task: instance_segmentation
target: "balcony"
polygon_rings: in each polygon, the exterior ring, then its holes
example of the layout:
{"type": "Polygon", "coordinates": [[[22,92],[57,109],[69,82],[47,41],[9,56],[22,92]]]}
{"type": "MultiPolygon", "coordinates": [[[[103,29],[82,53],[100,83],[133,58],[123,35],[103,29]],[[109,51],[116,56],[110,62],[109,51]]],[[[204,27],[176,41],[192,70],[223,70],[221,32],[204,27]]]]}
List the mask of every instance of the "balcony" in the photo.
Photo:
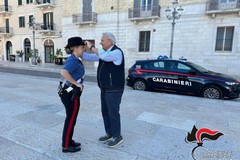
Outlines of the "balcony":
{"type": "Polygon", "coordinates": [[[8,27],[0,27],[0,36],[2,36],[9,37],[13,35],[13,29],[8,27]]]}
{"type": "Polygon", "coordinates": [[[91,13],[74,14],[72,16],[74,25],[75,24],[79,24],[77,25],[86,24],[91,24],[89,25],[96,24],[97,22],[97,13],[93,12],[89,12],[91,13]]]}
{"type": "Polygon", "coordinates": [[[12,7],[10,6],[0,5],[0,15],[9,16],[12,12],[12,7]]]}
{"type": "Polygon", "coordinates": [[[155,20],[160,18],[160,8],[162,8],[158,5],[154,6],[143,6],[140,8],[129,8],[128,12],[128,16],[129,20],[133,21],[146,20],[151,19],[149,20],[155,21],[155,20]]]}
{"type": "Polygon", "coordinates": [[[45,10],[50,9],[54,7],[55,7],[55,0],[36,0],[35,3],[37,8],[39,8],[45,10]]]}
{"type": "Polygon", "coordinates": [[[240,16],[240,0],[232,0],[231,2],[227,0],[224,2],[221,0],[208,0],[206,6],[206,13],[208,14],[212,14],[213,18],[214,17],[216,13],[239,13],[240,16]]]}
{"type": "Polygon", "coordinates": [[[48,34],[48,35],[52,34],[56,32],[55,25],[54,23],[47,24],[43,23],[38,23],[37,26],[36,30],[40,33],[44,34],[48,34]]]}

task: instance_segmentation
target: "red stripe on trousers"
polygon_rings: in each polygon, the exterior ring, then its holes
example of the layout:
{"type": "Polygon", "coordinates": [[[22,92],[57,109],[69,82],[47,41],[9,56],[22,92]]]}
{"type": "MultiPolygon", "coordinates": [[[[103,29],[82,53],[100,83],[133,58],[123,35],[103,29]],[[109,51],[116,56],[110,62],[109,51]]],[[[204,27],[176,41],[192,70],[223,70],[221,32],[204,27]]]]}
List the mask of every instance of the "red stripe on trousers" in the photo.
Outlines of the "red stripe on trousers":
{"type": "Polygon", "coordinates": [[[73,122],[75,118],[77,110],[78,104],[78,96],[77,96],[74,101],[74,109],[69,123],[66,137],[65,146],[67,149],[69,146],[69,140],[70,136],[69,138],[73,125],[73,122]]]}

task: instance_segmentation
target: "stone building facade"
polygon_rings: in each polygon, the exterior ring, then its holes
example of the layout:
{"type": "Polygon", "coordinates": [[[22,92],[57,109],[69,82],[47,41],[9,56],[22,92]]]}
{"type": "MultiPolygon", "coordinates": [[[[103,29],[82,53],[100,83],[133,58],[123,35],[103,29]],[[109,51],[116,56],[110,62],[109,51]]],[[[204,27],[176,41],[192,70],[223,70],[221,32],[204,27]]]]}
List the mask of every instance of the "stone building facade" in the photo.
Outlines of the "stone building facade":
{"type": "Polygon", "coordinates": [[[29,53],[33,53],[33,47],[35,44],[36,53],[35,51],[36,57],[40,57],[41,60],[45,63],[52,63],[54,59],[53,55],[56,49],[62,48],[61,29],[62,31],[62,20],[61,3],[54,3],[57,1],[51,0],[1,0],[3,1],[0,7],[0,48],[0,52],[2,59],[7,60],[13,60],[18,61],[18,57],[14,56],[17,50],[22,50],[24,53],[22,61],[29,61],[29,53]],[[35,24],[32,24],[32,16],[34,19],[35,24]],[[33,31],[35,32],[33,35],[33,31]]]}
{"type": "MultiPolygon", "coordinates": [[[[32,4],[27,4],[28,0],[22,0],[23,4],[22,6],[17,5],[15,0],[3,0],[1,7],[5,6],[5,2],[8,1],[8,5],[13,7],[11,13],[0,12],[0,16],[1,28],[6,26],[6,19],[9,18],[11,27],[14,29],[11,35],[0,33],[0,53],[5,60],[9,60],[7,50],[8,42],[12,42],[12,50],[10,54],[14,54],[15,50],[24,49],[24,40],[28,38],[32,47],[32,30],[27,27],[23,28],[19,28],[19,17],[23,15],[27,18],[30,14],[33,15],[38,23],[43,23],[48,25],[53,23],[57,26],[50,29],[50,33],[48,29],[36,30],[36,47],[44,64],[53,62],[47,58],[49,54],[54,54],[59,47],[63,50],[68,38],[72,36],[81,36],[83,39],[92,41],[97,47],[101,47],[100,42],[102,32],[110,31],[115,34],[118,46],[122,48],[125,54],[126,60],[126,68],[130,67],[137,59],[154,59],[161,55],[165,55],[169,56],[172,26],[172,22],[166,18],[165,10],[168,6],[172,9],[172,1],[166,0],[66,0],[39,0],[41,6],[34,1],[32,4]],[[45,13],[53,13],[53,15],[47,14],[48,19],[44,18],[45,13]],[[48,22],[52,15],[53,21],[48,22]]],[[[173,45],[173,58],[184,57],[191,61],[211,70],[236,75],[240,75],[239,67],[240,63],[240,0],[178,0],[178,6],[181,5],[184,10],[179,20],[176,20],[173,45]]],[[[92,62],[88,65],[94,65],[92,62]]]]}

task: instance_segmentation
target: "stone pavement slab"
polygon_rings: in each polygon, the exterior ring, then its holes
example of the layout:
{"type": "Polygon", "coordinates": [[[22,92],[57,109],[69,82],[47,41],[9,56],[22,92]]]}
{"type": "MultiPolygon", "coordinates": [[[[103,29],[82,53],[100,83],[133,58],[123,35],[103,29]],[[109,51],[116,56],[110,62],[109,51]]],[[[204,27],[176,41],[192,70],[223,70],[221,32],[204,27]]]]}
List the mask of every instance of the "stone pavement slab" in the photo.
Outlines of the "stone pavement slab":
{"type": "MultiPolygon", "coordinates": [[[[31,160],[40,159],[52,159],[61,160],[70,159],[93,160],[192,160],[191,152],[197,143],[185,143],[185,137],[195,124],[198,129],[206,127],[213,130],[218,130],[225,134],[214,141],[204,141],[204,146],[197,150],[201,154],[208,151],[215,152],[226,152],[228,151],[232,153],[231,159],[240,159],[240,132],[239,127],[240,115],[240,99],[232,100],[212,100],[199,97],[179,95],[156,92],[150,92],[136,91],[126,86],[121,105],[122,131],[124,139],[124,143],[115,148],[111,149],[102,144],[97,141],[99,137],[104,134],[104,130],[100,107],[100,92],[96,83],[85,82],[85,88],[81,98],[81,106],[74,134],[74,140],[82,142],[82,151],[73,154],[69,153],[65,154],[61,152],[61,141],[62,131],[65,115],[64,107],[56,93],[58,79],[19,75],[5,73],[1,73],[0,89],[0,151],[1,159],[8,160],[27,159],[31,160]]],[[[212,158],[209,160],[217,160],[212,158]]]]}
{"type": "Polygon", "coordinates": [[[192,129],[192,126],[196,124],[196,121],[192,120],[188,120],[179,118],[172,117],[160,115],[153,113],[148,112],[144,112],[138,116],[137,120],[139,120],[146,121],[146,122],[160,125],[167,126],[180,129],[185,130],[187,131],[192,129]]]}

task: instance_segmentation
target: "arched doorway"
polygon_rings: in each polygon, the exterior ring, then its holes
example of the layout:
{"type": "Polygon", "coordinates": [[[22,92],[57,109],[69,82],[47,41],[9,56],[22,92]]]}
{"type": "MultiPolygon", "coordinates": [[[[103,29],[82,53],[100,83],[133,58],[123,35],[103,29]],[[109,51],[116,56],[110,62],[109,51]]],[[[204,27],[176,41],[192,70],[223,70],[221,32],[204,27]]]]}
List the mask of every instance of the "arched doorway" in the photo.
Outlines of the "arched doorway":
{"type": "Polygon", "coordinates": [[[6,56],[7,60],[10,60],[10,56],[12,53],[12,43],[9,41],[7,41],[6,46],[6,56]]]}
{"type": "Polygon", "coordinates": [[[26,53],[29,53],[31,49],[31,43],[29,39],[27,37],[24,41],[24,55],[25,59],[24,57],[26,63],[26,61],[29,61],[29,59],[26,55],[26,53]]]}
{"type": "Polygon", "coordinates": [[[45,54],[45,63],[54,63],[54,44],[52,40],[47,40],[44,42],[45,54]]]}

